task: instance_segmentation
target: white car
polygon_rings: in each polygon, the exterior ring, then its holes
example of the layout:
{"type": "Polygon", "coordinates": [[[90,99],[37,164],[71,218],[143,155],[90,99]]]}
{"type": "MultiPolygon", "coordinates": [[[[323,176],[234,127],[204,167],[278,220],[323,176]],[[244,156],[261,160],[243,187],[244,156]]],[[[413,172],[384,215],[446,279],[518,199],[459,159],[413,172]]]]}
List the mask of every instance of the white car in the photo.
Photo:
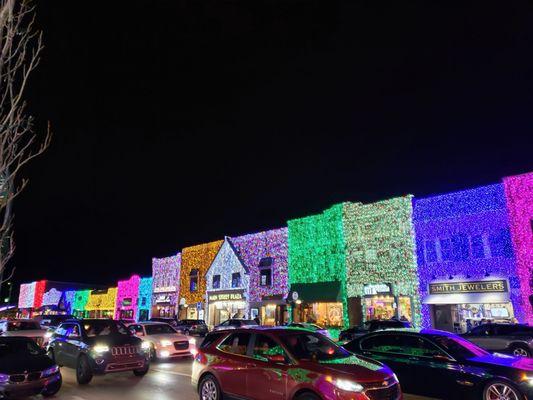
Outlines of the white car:
{"type": "Polygon", "coordinates": [[[49,335],[47,335],[47,329],[42,329],[38,321],[30,319],[16,319],[12,320],[0,320],[0,335],[6,337],[20,336],[32,338],[39,346],[44,347],[49,339],[49,335]]]}
{"type": "Polygon", "coordinates": [[[173,327],[166,323],[156,322],[140,322],[142,323],[131,324],[127,327],[131,332],[146,342],[150,343],[150,353],[152,360],[159,359],[165,359],[175,357],[189,357],[197,355],[196,341],[194,338],[186,336],[176,331],[173,327]]]}

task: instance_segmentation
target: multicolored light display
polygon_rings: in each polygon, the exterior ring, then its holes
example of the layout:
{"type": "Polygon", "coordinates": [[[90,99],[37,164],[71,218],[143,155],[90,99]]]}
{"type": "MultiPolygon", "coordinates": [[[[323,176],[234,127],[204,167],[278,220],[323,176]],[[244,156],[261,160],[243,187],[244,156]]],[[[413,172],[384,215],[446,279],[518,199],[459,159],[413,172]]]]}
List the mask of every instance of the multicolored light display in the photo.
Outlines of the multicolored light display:
{"type": "Polygon", "coordinates": [[[524,320],[530,324],[533,324],[533,308],[529,302],[529,297],[533,292],[533,173],[503,178],[512,237],[517,266],[517,274],[520,284],[520,288],[524,313],[524,320]]]}
{"type": "MultiPolygon", "coordinates": [[[[521,321],[523,317],[523,310],[520,292],[520,286],[516,281],[517,269],[510,242],[508,217],[503,185],[497,184],[478,188],[421,199],[414,200],[414,217],[420,290],[422,301],[428,294],[428,283],[437,280],[444,281],[457,278],[466,279],[483,279],[488,276],[504,278],[509,278],[510,288],[510,298],[514,308],[515,316],[521,321]]],[[[422,304],[423,327],[431,327],[431,322],[429,305],[422,304]]]]}
{"type": "Polygon", "coordinates": [[[179,291],[179,280],[181,265],[181,252],[173,256],[161,258],[152,258],[153,293],[175,293],[179,291]]]}
{"type": "MultiPolygon", "coordinates": [[[[223,243],[209,268],[206,273],[206,288],[207,292],[225,290],[243,290],[247,292],[249,285],[249,280],[248,269],[241,260],[237,254],[235,249],[229,238],[226,238],[223,243]],[[232,275],[235,273],[239,273],[241,278],[241,284],[238,286],[232,287],[232,275]],[[219,286],[215,288],[213,285],[213,276],[216,275],[220,276],[219,286]]],[[[245,293],[245,298],[248,298],[247,293],[245,293]]]]}
{"type": "Polygon", "coordinates": [[[85,306],[85,311],[113,311],[113,315],[115,309],[117,294],[117,287],[113,287],[103,291],[91,291],[87,302],[85,306]]]}
{"type": "Polygon", "coordinates": [[[147,318],[150,318],[151,307],[153,278],[151,277],[144,277],[140,279],[139,288],[138,312],[137,315],[141,317],[142,311],[147,311],[147,318]]]}
{"type": "Polygon", "coordinates": [[[249,302],[260,302],[266,297],[281,296],[284,300],[288,294],[288,228],[281,228],[232,238],[231,240],[237,250],[240,257],[248,269],[249,273],[249,302]],[[272,257],[272,263],[270,267],[272,271],[272,284],[269,286],[261,285],[260,278],[260,273],[261,269],[259,265],[262,259],[268,257],[272,257]]]}
{"type": "Polygon", "coordinates": [[[115,309],[116,307],[115,319],[122,319],[122,311],[131,311],[132,316],[131,319],[137,319],[137,307],[139,292],[140,277],[137,275],[133,275],[127,280],[119,281],[117,288],[116,304],[115,309]]]}
{"type": "Polygon", "coordinates": [[[72,313],[75,314],[81,314],[85,311],[85,307],[89,299],[91,292],[91,290],[78,290],[75,295],[75,299],[72,308],[72,313]]]}
{"type": "Polygon", "coordinates": [[[23,309],[29,309],[34,307],[35,292],[36,282],[31,282],[33,283],[21,284],[20,286],[19,299],[18,304],[18,308],[23,309]]]}
{"type": "Polygon", "coordinates": [[[392,285],[393,295],[398,296],[408,296],[411,301],[412,321],[415,326],[420,326],[420,303],[418,289],[418,281],[415,251],[414,229],[412,222],[412,196],[406,196],[369,204],[353,203],[345,203],[343,208],[344,238],[346,245],[346,291],[347,297],[364,297],[364,285],[388,283],[392,285]]]}
{"type": "Polygon", "coordinates": [[[36,282],[33,308],[36,309],[41,307],[44,294],[46,287],[46,283],[45,279],[40,281],[36,282]]]}
{"type": "Polygon", "coordinates": [[[336,204],[321,214],[288,221],[288,242],[289,278],[290,284],[339,281],[341,285],[341,297],[343,301],[343,314],[344,326],[348,325],[346,286],[346,259],[343,229],[343,204],[336,204]]]}
{"type": "Polygon", "coordinates": [[[224,241],[220,240],[212,242],[184,248],[182,252],[182,262],[180,276],[180,285],[179,298],[184,298],[187,304],[203,302],[206,291],[206,274],[224,241]],[[190,274],[193,269],[198,269],[198,281],[197,290],[190,292],[190,274]]]}

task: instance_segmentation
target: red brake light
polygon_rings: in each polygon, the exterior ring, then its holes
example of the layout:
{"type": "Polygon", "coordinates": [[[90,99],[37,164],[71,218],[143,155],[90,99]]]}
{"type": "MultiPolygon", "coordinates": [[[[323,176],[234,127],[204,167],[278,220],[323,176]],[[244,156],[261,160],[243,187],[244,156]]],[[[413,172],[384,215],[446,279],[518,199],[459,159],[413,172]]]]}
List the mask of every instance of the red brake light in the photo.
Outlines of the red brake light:
{"type": "Polygon", "coordinates": [[[203,352],[199,351],[198,352],[194,359],[197,362],[204,365],[207,364],[207,358],[203,352]]]}

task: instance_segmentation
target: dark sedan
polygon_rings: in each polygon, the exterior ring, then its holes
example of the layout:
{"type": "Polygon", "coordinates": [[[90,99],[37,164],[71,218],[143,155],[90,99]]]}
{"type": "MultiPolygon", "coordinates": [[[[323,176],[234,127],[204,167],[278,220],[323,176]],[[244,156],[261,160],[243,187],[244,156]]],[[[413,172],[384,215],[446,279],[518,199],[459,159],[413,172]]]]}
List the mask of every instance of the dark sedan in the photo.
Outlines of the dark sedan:
{"type": "Polygon", "coordinates": [[[396,373],[405,392],[431,397],[449,399],[504,400],[533,400],[533,360],[528,358],[519,358],[503,355],[493,355],[459,336],[446,332],[431,330],[388,330],[369,334],[347,343],[344,347],[352,352],[370,357],[386,364],[396,373]]]}
{"type": "Polygon", "coordinates": [[[52,396],[60,390],[62,382],[61,375],[58,367],[32,339],[23,337],[2,337],[0,340],[0,398],[7,398],[40,394],[47,397],[52,396]]]}
{"type": "Polygon", "coordinates": [[[362,336],[368,333],[380,330],[392,329],[407,328],[412,327],[408,321],[403,321],[395,319],[383,320],[373,320],[367,321],[361,326],[354,326],[347,329],[341,331],[339,335],[339,340],[340,342],[353,340],[358,337],[362,336]]]}
{"type": "Polygon", "coordinates": [[[194,319],[185,319],[177,321],[176,326],[175,326],[177,330],[187,335],[196,335],[205,336],[208,332],[208,328],[204,320],[194,319]]]}
{"type": "Polygon", "coordinates": [[[502,352],[524,357],[531,357],[533,353],[533,327],[521,324],[501,324],[492,323],[488,324],[484,324],[474,328],[462,336],[483,348],[492,352],[502,352]]]}

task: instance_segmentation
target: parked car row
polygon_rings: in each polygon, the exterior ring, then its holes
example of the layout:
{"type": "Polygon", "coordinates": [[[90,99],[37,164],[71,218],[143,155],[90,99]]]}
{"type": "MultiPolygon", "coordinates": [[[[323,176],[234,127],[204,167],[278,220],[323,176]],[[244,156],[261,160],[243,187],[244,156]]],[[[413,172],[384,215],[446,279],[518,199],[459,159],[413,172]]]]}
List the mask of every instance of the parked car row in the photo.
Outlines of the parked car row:
{"type": "Polygon", "coordinates": [[[399,329],[375,330],[340,346],[322,334],[305,329],[292,327],[247,327],[227,330],[217,330],[207,335],[193,362],[192,383],[197,389],[201,400],[218,400],[225,398],[318,400],[325,399],[402,400],[402,390],[414,394],[444,399],[506,400],[533,400],[533,359],[490,353],[461,337],[450,333],[433,330],[399,329]]]}

